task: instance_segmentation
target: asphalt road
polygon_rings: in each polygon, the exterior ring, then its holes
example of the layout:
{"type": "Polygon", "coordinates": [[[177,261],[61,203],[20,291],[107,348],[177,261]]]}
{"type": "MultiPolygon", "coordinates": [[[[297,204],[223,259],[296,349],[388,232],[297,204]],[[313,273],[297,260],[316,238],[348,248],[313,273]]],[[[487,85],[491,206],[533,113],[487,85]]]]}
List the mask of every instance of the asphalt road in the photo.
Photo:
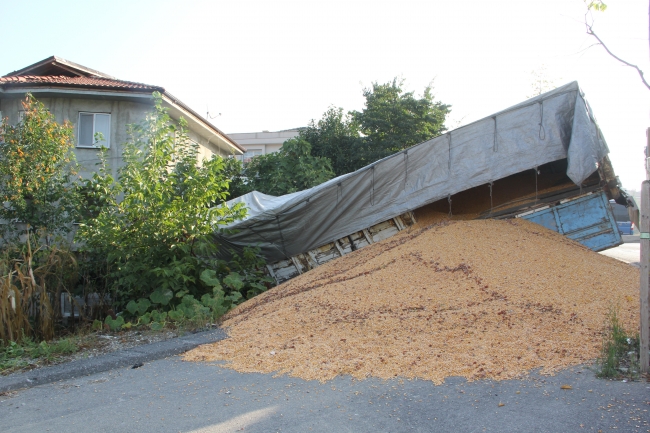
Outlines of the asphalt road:
{"type": "MultiPolygon", "coordinates": [[[[259,432],[572,432],[592,431],[650,432],[650,383],[600,380],[587,368],[578,367],[552,376],[533,374],[523,380],[466,382],[463,378],[451,378],[438,387],[427,381],[394,379],[389,381],[374,379],[359,381],[344,376],[325,383],[261,374],[243,374],[212,364],[183,362],[176,356],[154,361],[149,360],[181,351],[206,341],[212,341],[223,337],[219,330],[123,352],[116,361],[110,357],[84,361],[0,379],[0,388],[8,389],[68,377],[76,378],[16,391],[0,393],[0,432],[186,432],[190,433],[259,432]],[[139,369],[124,368],[125,362],[146,362],[139,369]],[[104,371],[95,374],[80,376],[92,371],[104,371]],[[562,385],[570,385],[571,389],[562,389],[562,385]]],[[[639,243],[628,243],[602,253],[633,264],[639,262],[639,243]]]]}
{"type": "Polygon", "coordinates": [[[460,378],[450,378],[445,385],[436,386],[427,381],[394,379],[387,381],[372,379],[357,381],[345,376],[326,383],[262,374],[241,374],[214,364],[182,362],[178,356],[147,363],[138,369],[125,368],[37,387],[0,396],[0,423],[3,432],[173,432],[216,433],[240,431],[251,432],[591,432],[607,431],[650,432],[650,383],[598,380],[589,369],[577,368],[552,376],[533,375],[523,380],[467,382],[460,378]],[[561,389],[562,385],[570,385],[572,389],[561,389]]]}

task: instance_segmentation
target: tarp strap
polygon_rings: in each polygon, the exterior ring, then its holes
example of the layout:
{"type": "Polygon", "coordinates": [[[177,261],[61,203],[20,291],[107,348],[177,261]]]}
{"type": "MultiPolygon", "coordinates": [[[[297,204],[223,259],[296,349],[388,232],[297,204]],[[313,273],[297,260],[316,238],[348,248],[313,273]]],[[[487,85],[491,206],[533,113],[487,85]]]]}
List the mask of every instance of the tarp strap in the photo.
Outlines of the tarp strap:
{"type": "Polygon", "coordinates": [[[448,194],[447,198],[449,206],[449,214],[448,214],[451,219],[452,216],[452,201],[451,196],[452,195],[448,194]]]}
{"type": "Polygon", "coordinates": [[[494,124],[493,144],[493,152],[497,152],[498,150],[497,128],[497,118],[496,116],[492,116],[492,117],[494,124]]]}
{"type": "Polygon", "coordinates": [[[252,225],[246,228],[249,230],[255,235],[259,237],[265,242],[267,243],[274,248],[282,253],[285,257],[286,259],[286,255],[285,251],[281,250],[278,248],[276,243],[275,243],[271,240],[267,239],[261,234],[254,229],[252,225]]]}
{"type": "Polygon", "coordinates": [[[375,168],[374,164],[371,168],[372,177],[371,186],[370,202],[371,206],[374,206],[374,202],[375,196],[374,198],[375,192],[375,168]]]}
{"type": "Polygon", "coordinates": [[[278,227],[278,231],[279,233],[282,246],[282,251],[286,259],[290,258],[289,257],[286,252],[285,243],[283,237],[281,226],[279,222],[279,215],[276,215],[276,223],[278,227]]]}
{"type": "Polygon", "coordinates": [[[452,143],[452,139],[451,132],[449,132],[448,134],[447,132],[449,150],[448,165],[448,175],[451,176],[451,155],[452,143]]]}
{"type": "Polygon", "coordinates": [[[539,132],[539,136],[540,140],[545,140],[546,136],[545,131],[545,129],[543,125],[543,101],[542,99],[539,103],[540,111],[540,115],[539,132]]]}
{"type": "Polygon", "coordinates": [[[404,181],[404,189],[406,189],[406,187],[408,179],[408,150],[405,150],[404,153],[405,174],[404,181]]]}
{"type": "Polygon", "coordinates": [[[536,166],[534,167],[535,175],[535,204],[537,204],[538,196],[538,175],[539,173],[538,166],[536,166]]]}

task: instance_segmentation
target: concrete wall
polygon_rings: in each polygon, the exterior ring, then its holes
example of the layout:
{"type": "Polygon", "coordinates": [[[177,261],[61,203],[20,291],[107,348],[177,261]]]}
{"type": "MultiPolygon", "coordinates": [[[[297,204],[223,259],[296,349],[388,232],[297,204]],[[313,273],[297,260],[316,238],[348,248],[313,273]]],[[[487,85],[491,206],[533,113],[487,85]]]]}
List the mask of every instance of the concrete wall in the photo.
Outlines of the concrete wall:
{"type": "MultiPolygon", "coordinates": [[[[78,130],[79,112],[107,113],[111,115],[110,130],[110,148],[108,152],[109,162],[113,176],[117,176],[117,169],[123,165],[122,151],[123,143],[127,141],[127,125],[141,122],[145,117],[147,113],[153,111],[153,104],[151,100],[142,98],[143,102],[138,102],[131,100],[78,98],[60,97],[42,97],[35,95],[37,99],[45,105],[54,116],[57,122],[61,123],[66,120],[70,121],[75,127],[75,146],[78,142],[78,130]]],[[[80,175],[85,178],[91,176],[96,169],[96,164],[99,160],[99,149],[91,148],[75,147],[75,154],[80,167],[80,175]]],[[[19,121],[19,111],[23,111],[22,105],[23,97],[5,97],[0,100],[0,109],[3,117],[8,117],[10,123],[14,124],[19,121]]],[[[190,139],[200,145],[198,160],[209,159],[213,153],[225,154],[207,139],[190,129],[189,133],[190,139]]]]}

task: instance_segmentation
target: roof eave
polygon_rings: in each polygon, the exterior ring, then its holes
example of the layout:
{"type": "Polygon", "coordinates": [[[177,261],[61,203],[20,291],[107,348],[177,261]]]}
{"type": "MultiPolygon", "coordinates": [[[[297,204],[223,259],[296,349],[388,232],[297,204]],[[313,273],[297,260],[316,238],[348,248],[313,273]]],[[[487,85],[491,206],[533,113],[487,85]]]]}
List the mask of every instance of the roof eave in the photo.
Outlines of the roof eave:
{"type": "Polygon", "coordinates": [[[50,57],[20,69],[4,75],[5,77],[25,75],[25,73],[46,65],[51,64],[81,76],[93,76],[112,79],[115,79],[115,77],[70,61],[56,56],[50,56],[50,57]]]}
{"type": "Polygon", "coordinates": [[[11,95],[22,95],[29,93],[36,95],[42,94],[61,95],[90,95],[94,96],[99,95],[107,97],[115,97],[124,96],[151,99],[152,90],[136,89],[110,88],[74,88],[58,86],[0,86],[0,94],[11,95]]]}
{"type": "Polygon", "coordinates": [[[0,93],[8,94],[25,93],[29,92],[37,94],[40,93],[52,93],[98,95],[108,96],[117,94],[122,96],[127,95],[151,98],[153,93],[157,91],[161,93],[164,101],[171,107],[179,111],[187,120],[192,122],[205,130],[208,136],[216,136],[225,144],[225,148],[217,143],[213,144],[229,153],[233,153],[239,155],[245,153],[245,149],[234,141],[226,134],[213,125],[195,111],[172,95],[161,87],[153,87],[146,89],[133,89],[121,87],[105,86],[63,85],[59,85],[47,83],[30,83],[20,82],[18,83],[6,83],[0,86],[0,93]]]}
{"type": "Polygon", "coordinates": [[[16,93],[8,91],[15,88],[17,92],[28,92],[31,88],[35,92],[41,91],[44,89],[54,89],[83,92],[94,91],[120,92],[137,93],[145,93],[150,94],[155,91],[164,92],[164,88],[159,87],[139,88],[131,88],[120,86],[93,86],[78,84],[37,83],[8,83],[0,84],[0,89],[8,93],[16,93]]]}
{"type": "Polygon", "coordinates": [[[227,135],[188,106],[168,92],[166,90],[162,95],[165,102],[171,106],[175,106],[186,116],[195,122],[201,125],[204,129],[208,130],[211,134],[216,135],[222,139],[230,148],[236,154],[242,154],[246,152],[246,149],[241,146],[234,141],[227,135]]]}

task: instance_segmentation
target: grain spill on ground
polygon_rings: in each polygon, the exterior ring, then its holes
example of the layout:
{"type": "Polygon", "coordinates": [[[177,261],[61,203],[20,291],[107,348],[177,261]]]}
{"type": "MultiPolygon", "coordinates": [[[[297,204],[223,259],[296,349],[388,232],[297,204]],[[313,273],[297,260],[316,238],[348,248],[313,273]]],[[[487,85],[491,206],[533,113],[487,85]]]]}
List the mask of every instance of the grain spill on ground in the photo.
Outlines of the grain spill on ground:
{"type": "Polygon", "coordinates": [[[639,272],[636,268],[593,252],[575,242],[527,221],[474,220],[445,222],[428,228],[411,230],[338,259],[283,284],[241,305],[225,316],[223,323],[230,337],[222,342],[200,347],[187,353],[184,359],[195,361],[226,360],[225,366],[241,372],[271,372],[324,381],[339,375],[350,375],[356,378],[377,377],[424,378],[439,384],[448,376],[462,376],[470,380],[482,378],[503,379],[519,377],[536,368],[546,373],[591,360],[598,356],[602,341],[601,335],[609,308],[617,304],[622,322],[629,330],[638,327],[638,292],[639,272]]]}

